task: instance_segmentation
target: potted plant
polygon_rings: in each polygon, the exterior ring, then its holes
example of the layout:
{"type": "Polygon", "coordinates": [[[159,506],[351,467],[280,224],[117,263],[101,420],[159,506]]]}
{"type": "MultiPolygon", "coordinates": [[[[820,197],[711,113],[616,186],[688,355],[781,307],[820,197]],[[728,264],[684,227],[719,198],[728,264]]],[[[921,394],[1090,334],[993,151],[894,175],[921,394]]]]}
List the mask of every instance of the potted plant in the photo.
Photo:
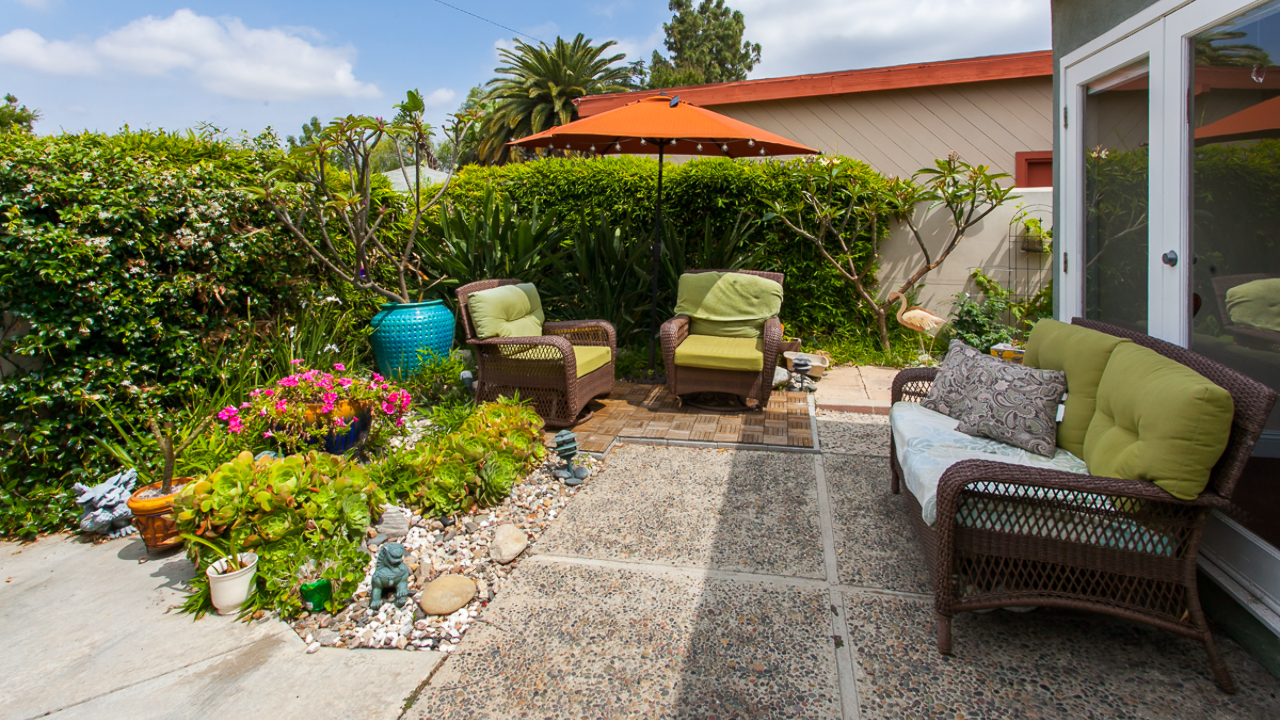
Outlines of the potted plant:
{"type": "Polygon", "coordinates": [[[333,373],[305,368],[300,360],[295,360],[296,371],[265,388],[250,391],[250,399],[239,406],[228,405],[216,416],[227,424],[227,430],[234,434],[248,432],[273,439],[290,452],[321,442],[326,453],[341,454],[353,448],[372,430],[374,422],[389,422],[397,428],[404,426],[404,416],[413,403],[411,394],[389,382],[379,373],[365,375],[349,372],[342,363],[333,364],[333,373]]]}
{"type": "MultiPolygon", "coordinates": [[[[452,176],[455,161],[449,162],[444,181],[428,199],[433,183],[423,177],[422,168],[441,166],[430,150],[432,131],[422,120],[425,104],[417,91],[410,91],[393,121],[361,116],[339,117],[318,134],[314,143],[294,148],[283,165],[267,175],[268,184],[255,191],[270,204],[280,222],[318,264],[356,288],[372,292],[388,301],[373,319],[371,341],[381,373],[397,380],[411,375],[427,358],[447,358],[452,348],[455,319],[441,299],[424,299],[424,293],[436,284],[420,269],[419,236],[426,212],[440,201],[452,176]],[[375,148],[388,142],[407,184],[407,195],[374,183],[375,148]]],[[[455,149],[472,121],[455,115],[452,137],[446,138],[455,149]]]]}
{"type": "Polygon", "coordinates": [[[144,542],[149,553],[174,547],[180,543],[173,511],[173,501],[184,486],[194,479],[189,477],[173,478],[176,459],[209,425],[211,418],[205,416],[185,440],[176,448],[167,432],[172,432],[172,424],[165,423],[163,432],[160,424],[153,417],[148,423],[163,455],[163,465],[159,481],[148,484],[133,492],[127,504],[134,517],[133,522],[144,542]]]}
{"type": "Polygon", "coordinates": [[[236,614],[248,599],[254,585],[258,556],[252,552],[237,552],[232,533],[227,534],[229,551],[224,551],[215,544],[195,535],[183,533],[180,539],[199,544],[209,548],[218,554],[221,558],[209,564],[205,571],[208,579],[211,602],[220,615],[236,614]]]}

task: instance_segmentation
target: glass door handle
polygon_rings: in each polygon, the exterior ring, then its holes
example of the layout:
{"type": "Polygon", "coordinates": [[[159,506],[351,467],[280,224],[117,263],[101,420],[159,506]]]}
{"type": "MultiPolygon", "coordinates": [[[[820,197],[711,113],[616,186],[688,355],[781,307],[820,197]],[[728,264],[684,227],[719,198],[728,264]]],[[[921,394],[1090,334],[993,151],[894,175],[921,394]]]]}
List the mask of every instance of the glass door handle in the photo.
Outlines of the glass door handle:
{"type": "Polygon", "coordinates": [[[1174,251],[1168,251],[1162,255],[1162,262],[1171,267],[1176,267],[1178,260],[1178,254],[1174,251]]]}

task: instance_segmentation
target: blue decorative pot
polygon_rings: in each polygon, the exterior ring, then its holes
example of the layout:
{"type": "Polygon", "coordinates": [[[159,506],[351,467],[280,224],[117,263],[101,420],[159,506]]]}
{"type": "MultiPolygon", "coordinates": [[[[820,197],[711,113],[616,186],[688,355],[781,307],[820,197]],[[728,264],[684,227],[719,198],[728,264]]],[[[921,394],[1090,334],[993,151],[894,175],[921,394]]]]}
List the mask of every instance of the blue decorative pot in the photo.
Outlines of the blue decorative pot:
{"type": "Polygon", "coordinates": [[[390,303],[381,305],[382,309],[370,322],[374,329],[371,341],[380,373],[389,378],[399,380],[409,377],[420,367],[448,357],[452,349],[455,323],[455,317],[440,299],[416,303],[390,303]]]}

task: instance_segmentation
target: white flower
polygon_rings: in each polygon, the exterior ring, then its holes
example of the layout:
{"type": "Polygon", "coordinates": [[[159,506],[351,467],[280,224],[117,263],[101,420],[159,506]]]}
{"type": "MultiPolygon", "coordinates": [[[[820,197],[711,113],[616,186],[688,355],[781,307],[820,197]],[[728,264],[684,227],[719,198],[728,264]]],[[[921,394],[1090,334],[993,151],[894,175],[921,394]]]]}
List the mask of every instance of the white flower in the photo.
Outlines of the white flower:
{"type": "Polygon", "coordinates": [[[323,349],[324,352],[331,352],[329,351],[336,352],[340,349],[334,344],[327,344],[323,349]]]}

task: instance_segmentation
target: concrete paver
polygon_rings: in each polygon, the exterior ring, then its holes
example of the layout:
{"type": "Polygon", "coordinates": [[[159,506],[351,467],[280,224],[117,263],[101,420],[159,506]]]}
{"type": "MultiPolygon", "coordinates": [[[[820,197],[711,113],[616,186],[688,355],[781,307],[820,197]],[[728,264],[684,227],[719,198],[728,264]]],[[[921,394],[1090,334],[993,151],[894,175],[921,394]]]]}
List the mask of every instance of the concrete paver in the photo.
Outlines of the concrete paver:
{"type": "Polygon", "coordinates": [[[424,689],[406,717],[436,720],[488,717],[580,718],[838,717],[839,700],[826,590],[700,577],[554,562],[541,558],[524,566],[486,613],[486,622],[469,632],[460,652],[449,658],[424,689]]]}
{"type": "Polygon", "coordinates": [[[539,553],[637,561],[814,578],[824,577],[812,456],[768,452],[685,448],[670,452],[655,452],[650,446],[626,444],[614,448],[605,471],[569,505],[539,543],[539,553]]]}
{"type": "Polygon", "coordinates": [[[816,384],[815,400],[819,409],[880,415],[887,415],[890,405],[892,381],[900,369],[874,366],[839,366],[828,369],[816,384]]]}
{"type": "Polygon", "coordinates": [[[363,660],[349,651],[326,649],[306,656],[301,640],[282,622],[270,620],[245,624],[213,615],[197,621],[174,610],[183,600],[182,584],[191,577],[192,566],[181,554],[137,563],[146,552],[137,536],[92,546],[64,536],[52,536],[28,545],[0,543],[0,636],[6,641],[0,662],[0,718],[28,718],[49,714],[70,717],[93,714],[97,717],[207,717],[225,712],[227,717],[245,717],[251,708],[305,709],[338,709],[347,717],[397,718],[402,700],[409,696],[442,658],[437,653],[367,653],[363,660]]]}

